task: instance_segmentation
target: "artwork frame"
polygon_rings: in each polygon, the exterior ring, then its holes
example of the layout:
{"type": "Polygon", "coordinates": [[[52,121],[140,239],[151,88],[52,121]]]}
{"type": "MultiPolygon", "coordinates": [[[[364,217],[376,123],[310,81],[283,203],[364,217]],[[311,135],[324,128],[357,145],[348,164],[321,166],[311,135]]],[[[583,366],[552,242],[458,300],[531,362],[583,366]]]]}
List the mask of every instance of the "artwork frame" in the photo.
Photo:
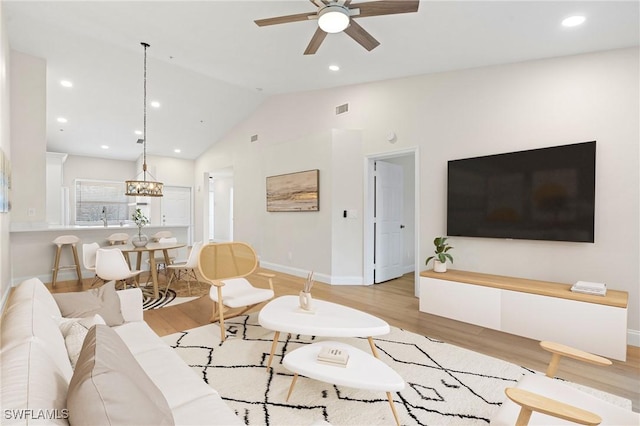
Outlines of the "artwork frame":
{"type": "Polygon", "coordinates": [[[266,177],[266,202],[267,212],[315,212],[319,211],[319,169],[313,169],[304,171],[266,177]]]}

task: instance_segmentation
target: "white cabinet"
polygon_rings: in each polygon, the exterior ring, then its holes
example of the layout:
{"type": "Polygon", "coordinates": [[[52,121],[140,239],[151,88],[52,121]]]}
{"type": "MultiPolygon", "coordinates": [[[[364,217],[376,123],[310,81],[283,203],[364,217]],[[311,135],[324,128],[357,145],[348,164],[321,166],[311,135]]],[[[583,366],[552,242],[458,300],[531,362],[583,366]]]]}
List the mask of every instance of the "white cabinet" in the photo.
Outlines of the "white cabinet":
{"type": "Polygon", "coordinates": [[[551,340],[614,359],[626,361],[627,337],[627,311],[628,293],[610,290],[605,297],[570,292],[570,285],[451,270],[445,273],[422,272],[420,282],[420,311],[538,340],[551,340]]]}
{"type": "Polygon", "coordinates": [[[467,284],[430,278],[424,283],[425,278],[421,278],[420,311],[425,312],[493,329],[500,329],[501,319],[501,302],[499,289],[477,286],[471,286],[467,284]]]}

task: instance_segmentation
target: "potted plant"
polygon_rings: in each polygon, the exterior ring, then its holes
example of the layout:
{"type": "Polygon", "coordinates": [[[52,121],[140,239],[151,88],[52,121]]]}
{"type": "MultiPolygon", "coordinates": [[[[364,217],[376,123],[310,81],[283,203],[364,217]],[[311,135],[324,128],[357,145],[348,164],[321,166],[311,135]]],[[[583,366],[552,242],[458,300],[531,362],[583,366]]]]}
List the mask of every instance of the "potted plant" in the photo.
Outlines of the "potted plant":
{"type": "Polygon", "coordinates": [[[433,242],[435,247],[435,255],[431,256],[426,259],[425,264],[428,264],[430,260],[434,259],[434,272],[446,272],[446,261],[448,260],[453,263],[453,257],[447,252],[454,247],[448,245],[447,241],[447,237],[436,237],[433,242]]]}
{"type": "Polygon", "coordinates": [[[133,213],[132,218],[134,222],[138,228],[138,235],[133,237],[131,241],[134,246],[139,247],[143,247],[147,245],[148,239],[146,235],[142,234],[142,229],[145,225],[149,224],[149,220],[142,212],[140,208],[136,208],[135,212],[133,213]]]}

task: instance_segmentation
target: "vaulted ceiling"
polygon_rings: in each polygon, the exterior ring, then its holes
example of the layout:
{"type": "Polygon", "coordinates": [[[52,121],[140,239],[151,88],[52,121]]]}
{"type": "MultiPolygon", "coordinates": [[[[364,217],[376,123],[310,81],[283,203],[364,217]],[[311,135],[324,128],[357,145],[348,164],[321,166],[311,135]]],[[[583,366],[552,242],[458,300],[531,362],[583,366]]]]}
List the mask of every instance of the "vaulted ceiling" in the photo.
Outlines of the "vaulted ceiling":
{"type": "Polygon", "coordinates": [[[313,11],[317,8],[310,0],[262,1],[29,1],[3,0],[11,48],[47,60],[47,142],[49,151],[132,160],[142,153],[135,130],[143,130],[143,41],[151,45],[148,51],[148,100],[161,102],[160,108],[148,108],[147,131],[147,154],[194,159],[272,95],[326,88],[414,75],[508,63],[640,45],[639,1],[421,1],[417,13],[359,18],[357,22],[382,44],[369,52],[344,33],[329,34],[315,55],[302,55],[317,27],[316,21],[304,21],[259,28],[253,20],[313,11]],[[586,16],[583,26],[564,28],[560,21],[572,15],[586,16]],[[60,80],[71,80],[73,88],[62,87],[60,80]],[[329,65],[339,65],[340,71],[329,71],[329,65]],[[59,116],[67,119],[66,123],[58,123],[59,116]]]}

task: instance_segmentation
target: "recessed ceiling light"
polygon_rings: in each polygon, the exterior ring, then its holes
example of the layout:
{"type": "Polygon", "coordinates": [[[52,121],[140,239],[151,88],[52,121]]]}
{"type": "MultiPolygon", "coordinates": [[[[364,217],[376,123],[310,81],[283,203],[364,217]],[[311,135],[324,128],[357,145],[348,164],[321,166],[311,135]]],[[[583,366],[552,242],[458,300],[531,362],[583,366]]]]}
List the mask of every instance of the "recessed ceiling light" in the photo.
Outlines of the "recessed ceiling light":
{"type": "Polygon", "coordinates": [[[136,130],[135,129],[134,134],[138,135],[142,135],[143,134],[142,131],[138,130],[136,130]]]}
{"type": "Polygon", "coordinates": [[[586,18],[583,16],[575,15],[577,16],[572,16],[567,18],[562,21],[562,25],[565,27],[572,27],[580,25],[585,22],[586,18]]]}
{"type": "Polygon", "coordinates": [[[179,149],[174,149],[174,152],[177,153],[181,153],[181,150],[179,149]]]}
{"type": "Polygon", "coordinates": [[[160,103],[157,101],[152,101],[150,104],[151,106],[155,108],[159,108],[160,107],[160,103]]]}
{"type": "Polygon", "coordinates": [[[330,65],[329,68],[329,70],[334,71],[339,71],[340,69],[341,68],[337,65],[330,65]]]}
{"type": "Polygon", "coordinates": [[[62,123],[66,123],[69,121],[66,118],[62,117],[58,117],[57,120],[57,122],[62,123]]]}
{"type": "Polygon", "coordinates": [[[105,149],[109,149],[109,146],[107,145],[101,145],[101,148],[107,150],[105,149]]]}
{"type": "Polygon", "coordinates": [[[63,87],[65,87],[69,88],[73,86],[73,83],[71,81],[67,80],[61,80],[60,83],[63,87]]]}

